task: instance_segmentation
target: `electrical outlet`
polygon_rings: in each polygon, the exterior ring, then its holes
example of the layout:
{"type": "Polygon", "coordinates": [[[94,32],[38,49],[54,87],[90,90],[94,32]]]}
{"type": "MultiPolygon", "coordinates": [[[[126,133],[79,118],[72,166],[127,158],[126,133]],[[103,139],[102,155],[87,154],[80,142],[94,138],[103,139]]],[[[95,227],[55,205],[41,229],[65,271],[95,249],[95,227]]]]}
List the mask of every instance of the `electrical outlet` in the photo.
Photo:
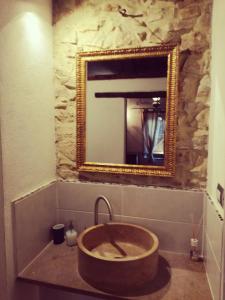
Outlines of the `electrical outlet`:
{"type": "Polygon", "coordinates": [[[216,192],[217,196],[217,199],[221,206],[224,207],[224,189],[218,182],[217,189],[217,194],[216,192]]]}

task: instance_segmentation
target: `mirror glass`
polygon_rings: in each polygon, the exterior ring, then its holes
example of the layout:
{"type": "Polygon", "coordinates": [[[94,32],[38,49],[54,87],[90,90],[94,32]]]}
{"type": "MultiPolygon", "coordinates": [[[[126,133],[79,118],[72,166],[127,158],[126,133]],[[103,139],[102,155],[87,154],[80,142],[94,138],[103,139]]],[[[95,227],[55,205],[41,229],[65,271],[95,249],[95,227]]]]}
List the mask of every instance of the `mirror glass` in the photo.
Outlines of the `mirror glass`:
{"type": "Polygon", "coordinates": [[[157,172],[166,176],[171,176],[175,165],[174,159],[175,149],[175,138],[174,133],[175,123],[170,120],[175,118],[176,105],[177,55],[177,48],[172,46],[158,47],[95,52],[83,52],[78,55],[78,89],[77,110],[78,126],[77,145],[78,155],[77,160],[80,170],[102,172],[142,174],[156,175],[157,172]],[[172,168],[168,169],[168,162],[173,164],[172,168]]]}

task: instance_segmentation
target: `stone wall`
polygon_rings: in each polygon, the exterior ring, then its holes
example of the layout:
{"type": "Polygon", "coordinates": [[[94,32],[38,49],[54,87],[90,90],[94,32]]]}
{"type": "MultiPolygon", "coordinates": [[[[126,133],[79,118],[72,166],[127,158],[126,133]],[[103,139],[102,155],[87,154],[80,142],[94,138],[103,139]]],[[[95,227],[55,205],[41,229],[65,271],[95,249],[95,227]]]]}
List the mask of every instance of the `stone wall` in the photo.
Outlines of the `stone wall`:
{"type": "Polygon", "coordinates": [[[100,174],[80,174],[80,179],[107,182],[129,183],[141,185],[152,185],[182,188],[205,188],[207,172],[207,156],[208,122],[210,83],[209,71],[210,65],[210,28],[212,4],[210,0],[122,0],[54,0],[54,45],[56,102],[55,107],[56,136],[57,154],[57,175],[64,180],[76,180],[78,176],[76,169],[76,142],[75,138],[76,132],[75,124],[76,116],[75,108],[76,100],[76,51],[86,51],[119,48],[152,46],[163,43],[179,43],[181,50],[178,112],[177,147],[177,163],[176,174],[174,178],[166,178],[138,176],[100,174]],[[121,15],[118,11],[120,6],[129,14],[143,14],[136,18],[121,15]]]}

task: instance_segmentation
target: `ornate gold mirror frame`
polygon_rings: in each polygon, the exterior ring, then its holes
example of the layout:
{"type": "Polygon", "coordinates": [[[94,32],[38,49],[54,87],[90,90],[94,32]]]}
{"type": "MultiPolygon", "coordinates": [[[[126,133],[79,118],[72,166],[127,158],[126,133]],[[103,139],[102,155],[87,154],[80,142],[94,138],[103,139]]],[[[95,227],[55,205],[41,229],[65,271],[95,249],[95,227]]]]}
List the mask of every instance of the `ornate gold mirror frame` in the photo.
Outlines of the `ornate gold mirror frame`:
{"type": "Polygon", "coordinates": [[[79,172],[93,172],[140,175],[169,177],[174,176],[175,170],[176,134],[176,129],[177,117],[176,113],[177,109],[177,101],[178,95],[177,91],[178,87],[178,58],[179,54],[178,47],[173,45],[163,45],[151,47],[112,50],[89,52],[84,52],[78,53],[77,58],[77,115],[77,168],[79,172]],[[87,66],[88,62],[114,60],[139,59],[149,57],[167,57],[167,76],[166,99],[165,125],[164,140],[164,164],[159,166],[155,165],[142,165],[106,163],[86,161],[86,108],[87,110],[86,94],[87,66]]]}

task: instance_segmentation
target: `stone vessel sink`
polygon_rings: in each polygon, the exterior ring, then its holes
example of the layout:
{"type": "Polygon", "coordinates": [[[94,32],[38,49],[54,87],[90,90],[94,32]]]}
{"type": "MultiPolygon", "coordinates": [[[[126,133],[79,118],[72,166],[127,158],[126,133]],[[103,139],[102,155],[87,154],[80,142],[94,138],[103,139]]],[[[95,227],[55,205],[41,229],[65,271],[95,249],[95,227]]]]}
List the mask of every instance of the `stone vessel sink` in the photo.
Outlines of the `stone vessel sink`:
{"type": "Polygon", "coordinates": [[[128,292],[138,290],[147,285],[155,276],[157,272],[158,262],[158,250],[159,242],[156,235],[143,227],[126,223],[109,223],[105,224],[101,224],[88,228],[81,233],[78,238],[78,269],[80,274],[83,279],[93,286],[101,290],[108,292],[128,292]]]}

